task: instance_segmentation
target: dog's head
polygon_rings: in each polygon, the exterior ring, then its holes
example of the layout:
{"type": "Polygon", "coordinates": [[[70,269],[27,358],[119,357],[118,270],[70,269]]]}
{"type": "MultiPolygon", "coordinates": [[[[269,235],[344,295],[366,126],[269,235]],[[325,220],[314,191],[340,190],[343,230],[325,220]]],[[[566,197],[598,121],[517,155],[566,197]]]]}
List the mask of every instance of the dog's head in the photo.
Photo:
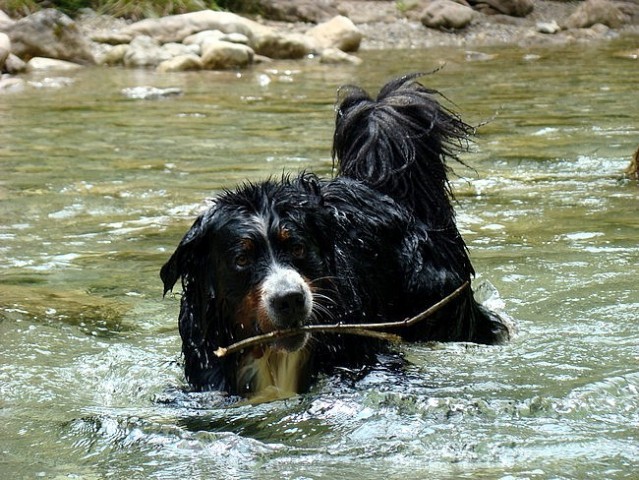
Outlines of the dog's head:
{"type": "MultiPolygon", "coordinates": [[[[320,292],[327,276],[327,247],[322,240],[329,228],[321,204],[319,181],[314,176],[306,175],[294,180],[248,184],[218,197],[214,206],[198,218],[162,270],[161,275],[167,292],[181,276],[184,289],[180,329],[184,345],[206,338],[212,346],[222,346],[252,336],[277,330],[299,327],[310,323],[319,310],[316,296],[321,296],[320,292]]],[[[303,347],[307,341],[307,334],[278,339],[272,346],[278,350],[294,351],[303,347]]]]}

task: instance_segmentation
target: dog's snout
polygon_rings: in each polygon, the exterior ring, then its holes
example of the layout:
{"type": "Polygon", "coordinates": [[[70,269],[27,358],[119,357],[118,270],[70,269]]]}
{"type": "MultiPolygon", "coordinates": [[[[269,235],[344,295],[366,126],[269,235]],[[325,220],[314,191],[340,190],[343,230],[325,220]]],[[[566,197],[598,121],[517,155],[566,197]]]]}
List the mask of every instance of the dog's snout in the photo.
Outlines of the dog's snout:
{"type": "Polygon", "coordinates": [[[312,307],[312,292],[304,279],[296,270],[285,268],[275,268],[264,282],[262,289],[264,306],[270,321],[275,328],[282,329],[298,327],[304,325],[311,313],[312,307]]]}

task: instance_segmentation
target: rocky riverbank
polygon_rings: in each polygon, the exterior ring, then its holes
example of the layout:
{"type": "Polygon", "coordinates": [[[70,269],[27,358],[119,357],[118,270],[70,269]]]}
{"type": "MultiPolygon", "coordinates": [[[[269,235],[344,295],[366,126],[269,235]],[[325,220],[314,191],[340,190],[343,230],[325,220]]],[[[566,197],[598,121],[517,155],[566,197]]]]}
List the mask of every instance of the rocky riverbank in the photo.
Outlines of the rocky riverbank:
{"type": "MultiPolygon", "coordinates": [[[[471,48],[499,44],[525,45],[599,41],[614,38],[623,33],[639,34],[639,2],[635,0],[588,0],[581,2],[544,0],[407,0],[403,2],[360,0],[317,2],[313,1],[261,0],[273,7],[268,18],[251,18],[227,12],[203,11],[132,22],[86,12],[74,20],[55,10],[46,9],[21,19],[12,19],[0,11],[0,68],[3,73],[0,92],[17,83],[8,76],[36,69],[70,69],[92,64],[117,65],[134,68],[153,68],[160,72],[208,69],[236,69],[278,58],[299,59],[312,57],[327,63],[362,63],[355,52],[362,49],[398,49],[453,45],[471,48]]],[[[638,56],[638,52],[628,52],[629,57],[638,56]]]]}

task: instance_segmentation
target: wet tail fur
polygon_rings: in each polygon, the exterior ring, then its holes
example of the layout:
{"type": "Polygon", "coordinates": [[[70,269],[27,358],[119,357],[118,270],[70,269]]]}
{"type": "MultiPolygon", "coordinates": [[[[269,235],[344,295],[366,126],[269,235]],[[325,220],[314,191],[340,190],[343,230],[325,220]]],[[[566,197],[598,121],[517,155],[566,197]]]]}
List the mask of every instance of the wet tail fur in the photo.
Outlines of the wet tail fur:
{"type": "Polygon", "coordinates": [[[452,196],[448,178],[447,159],[458,159],[455,152],[465,147],[474,129],[437,101],[438,92],[425,87],[415,80],[424,74],[410,74],[387,83],[374,100],[364,90],[355,86],[343,86],[339,92],[333,148],[333,160],[339,164],[338,175],[349,177],[365,183],[383,193],[387,194],[399,203],[412,210],[414,215],[432,228],[448,228],[454,225],[454,212],[451,202],[452,196]]]}

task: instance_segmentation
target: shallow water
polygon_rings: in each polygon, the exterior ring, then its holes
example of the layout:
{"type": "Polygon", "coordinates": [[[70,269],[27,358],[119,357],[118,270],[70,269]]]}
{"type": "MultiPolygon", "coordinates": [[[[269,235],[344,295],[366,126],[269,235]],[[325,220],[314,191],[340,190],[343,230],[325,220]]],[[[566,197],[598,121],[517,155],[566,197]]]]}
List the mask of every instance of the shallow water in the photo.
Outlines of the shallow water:
{"type": "Polygon", "coordinates": [[[597,46],[576,45],[551,49],[484,48],[485,58],[452,48],[399,52],[362,52],[362,67],[321,66],[312,62],[276,62],[241,72],[209,72],[163,75],[119,69],[87,69],[56,81],[33,75],[28,89],[0,95],[0,478],[250,478],[271,479],[636,478],[639,461],[639,303],[636,290],[639,255],[639,187],[621,174],[638,144],[636,77],[637,63],[615,54],[639,45],[637,37],[597,46]],[[495,347],[461,344],[401,346],[410,365],[402,371],[387,367],[321,380],[308,395],[256,405],[231,405],[219,394],[184,394],[176,322],[178,298],[163,296],[157,272],[208,197],[239,182],[306,169],[329,175],[334,94],[339,84],[356,83],[373,90],[389,78],[412,70],[431,70],[444,61],[447,67],[424,82],[442,91],[469,123],[484,124],[464,161],[473,168],[454,166],[458,219],[481,282],[494,284],[508,312],[518,321],[519,335],[510,345],[495,347]],[[182,88],[184,94],[160,100],[131,100],[121,90],[142,85],[182,88]]]}

